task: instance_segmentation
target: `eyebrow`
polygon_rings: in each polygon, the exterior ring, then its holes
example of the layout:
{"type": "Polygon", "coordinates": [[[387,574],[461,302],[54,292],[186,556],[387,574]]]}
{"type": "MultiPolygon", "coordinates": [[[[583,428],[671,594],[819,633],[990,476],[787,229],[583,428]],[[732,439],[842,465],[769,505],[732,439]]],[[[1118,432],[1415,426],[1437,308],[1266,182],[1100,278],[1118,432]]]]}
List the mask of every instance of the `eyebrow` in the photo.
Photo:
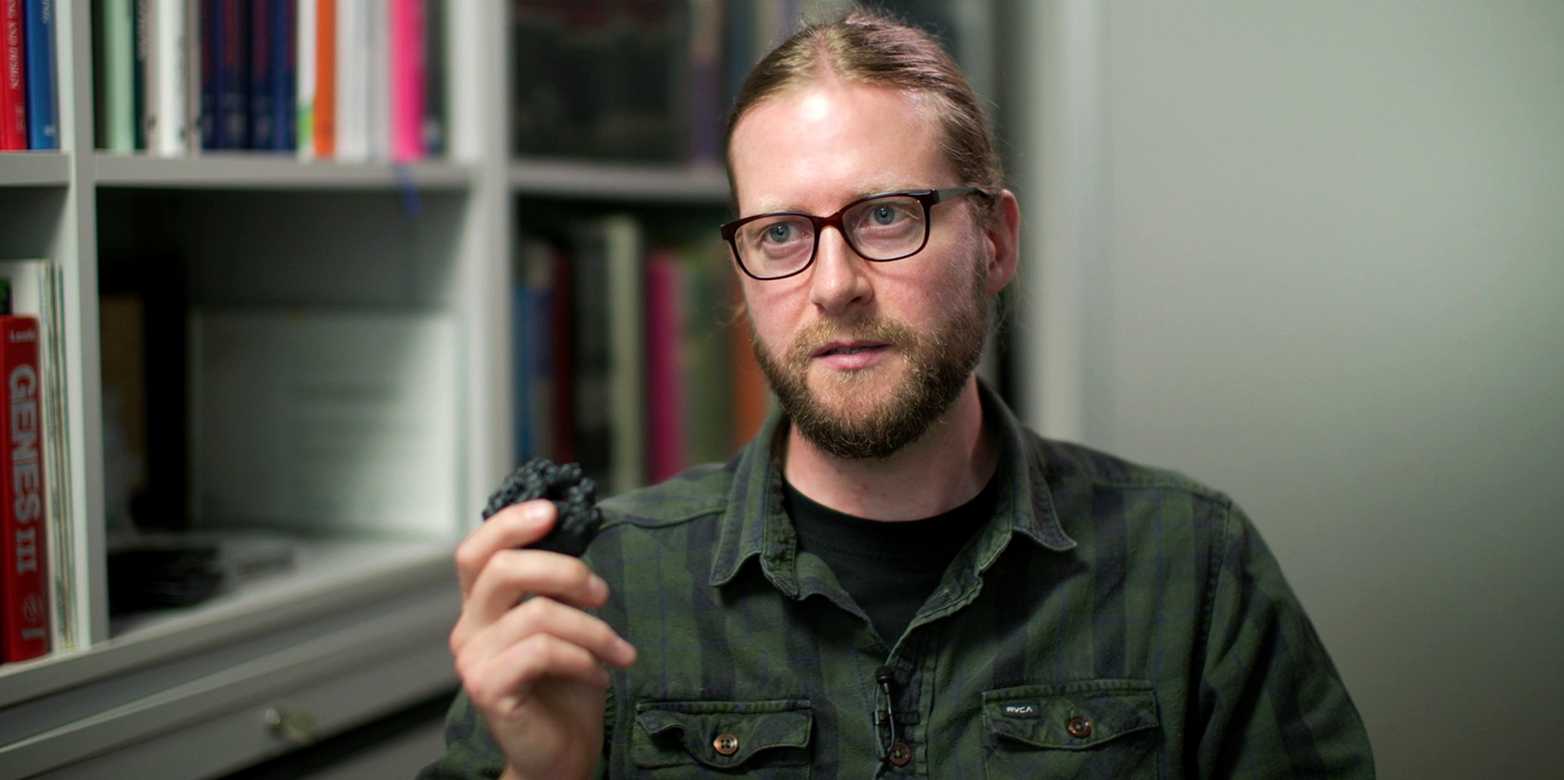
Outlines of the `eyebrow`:
{"type": "MultiPolygon", "coordinates": [[[[891,183],[893,180],[879,180],[861,188],[840,203],[833,211],[847,204],[877,194],[913,190],[929,189],[921,185],[891,183]]],[[[754,214],[783,213],[811,213],[806,209],[793,205],[787,205],[775,202],[764,203],[754,214]]]]}

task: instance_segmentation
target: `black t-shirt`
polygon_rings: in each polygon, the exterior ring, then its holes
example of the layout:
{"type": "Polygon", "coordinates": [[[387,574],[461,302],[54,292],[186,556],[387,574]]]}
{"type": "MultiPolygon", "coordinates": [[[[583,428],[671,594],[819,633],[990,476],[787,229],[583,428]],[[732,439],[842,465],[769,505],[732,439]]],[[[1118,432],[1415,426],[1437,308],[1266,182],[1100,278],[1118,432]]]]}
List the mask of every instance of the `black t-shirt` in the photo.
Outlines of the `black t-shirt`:
{"type": "Polygon", "coordinates": [[[936,589],[947,566],[972,536],[992,518],[997,491],[997,480],[992,477],[982,491],[968,503],[931,518],[902,522],[874,521],[845,514],[814,502],[784,480],[783,507],[795,525],[799,552],[809,552],[823,559],[848,594],[863,609],[886,646],[893,645],[930,594],[936,589]]]}

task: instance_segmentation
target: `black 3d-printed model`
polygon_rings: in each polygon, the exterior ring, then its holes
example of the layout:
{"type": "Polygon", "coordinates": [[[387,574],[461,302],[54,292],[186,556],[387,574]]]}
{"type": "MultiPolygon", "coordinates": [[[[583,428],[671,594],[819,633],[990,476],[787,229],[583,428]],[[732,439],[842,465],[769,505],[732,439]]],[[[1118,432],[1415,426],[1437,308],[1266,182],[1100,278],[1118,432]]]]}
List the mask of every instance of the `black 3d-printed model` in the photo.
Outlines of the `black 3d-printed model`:
{"type": "Polygon", "coordinates": [[[560,465],[544,458],[534,458],[514,470],[491,497],[481,517],[486,520],[509,505],[544,498],[554,502],[558,519],[549,534],[529,547],[578,557],[586,550],[601,523],[601,513],[596,507],[596,486],[593,480],[585,477],[579,464],[560,465]]]}

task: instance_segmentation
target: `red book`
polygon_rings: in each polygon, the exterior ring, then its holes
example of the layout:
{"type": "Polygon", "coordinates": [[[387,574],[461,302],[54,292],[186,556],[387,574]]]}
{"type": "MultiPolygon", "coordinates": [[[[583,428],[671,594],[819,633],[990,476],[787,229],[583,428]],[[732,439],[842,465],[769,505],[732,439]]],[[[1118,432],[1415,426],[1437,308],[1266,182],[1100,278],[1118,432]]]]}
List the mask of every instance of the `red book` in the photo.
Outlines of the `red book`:
{"type": "MultiPolygon", "coordinates": [[[[316,15],[316,76],[313,143],[316,158],[331,159],[335,154],[336,82],[336,37],[336,0],[318,0],[316,15]]],[[[307,139],[298,139],[299,143],[307,143],[307,139]]]]}
{"type": "Polygon", "coordinates": [[[0,150],[26,150],[28,146],[28,127],[26,111],[26,81],[23,0],[0,0],[0,41],[0,53],[3,57],[3,72],[0,76],[0,150]]]}
{"type": "MultiPolygon", "coordinates": [[[[769,394],[766,379],[755,358],[746,315],[729,328],[730,362],[733,386],[733,445],[736,449],[748,443],[759,431],[768,412],[769,394]]],[[[732,283],[732,300],[742,303],[742,295],[736,277],[732,283]]]]}
{"type": "Polygon", "coordinates": [[[0,529],[0,552],[4,560],[3,612],[0,616],[0,642],[3,646],[3,659],[8,662],[25,660],[49,653],[49,614],[46,569],[44,470],[42,459],[41,401],[39,363],[39,328],[36,318],[25,316],[0,316],[0,373],[4,376],[5,422],[0,431],[0,529]]]}
{"type": "Polygon", "coordinates": [[[653,253],[648,259],[646,269],[646,356],[648,476],[652,483],[661,482],[675,475],[685,467],[684,457],[687,450],[685,441],[684,396],[680,356],[681,344],[681,314],[683,307],[680,297],[682,269],[677,257],[670,251],[662,250],[653,253]]]}

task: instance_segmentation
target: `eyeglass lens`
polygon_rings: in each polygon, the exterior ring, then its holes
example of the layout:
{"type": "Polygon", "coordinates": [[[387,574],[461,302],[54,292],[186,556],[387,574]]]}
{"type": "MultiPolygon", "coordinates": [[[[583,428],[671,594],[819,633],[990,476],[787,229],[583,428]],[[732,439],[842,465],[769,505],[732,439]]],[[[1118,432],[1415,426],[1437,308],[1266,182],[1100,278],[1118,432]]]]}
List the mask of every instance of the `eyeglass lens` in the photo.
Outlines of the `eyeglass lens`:
{"type": "MultiPolygon", "coordinates": [[[[906,196],[889,196],[857,203],[841,216],[847,242],[861,255],[870,260],[888,260],[901,258],[918,250],[926,240],[927,224],[923,205],[917,198],[906,196]]],[[[742,225],[734,236],[742,261],[751,273],[763,277],[787,275],[800,269],[811,261],[816,245],[813,221],[806,217],[793,215],[778,215],[771,218],[756,220],[742,225]]]]}

